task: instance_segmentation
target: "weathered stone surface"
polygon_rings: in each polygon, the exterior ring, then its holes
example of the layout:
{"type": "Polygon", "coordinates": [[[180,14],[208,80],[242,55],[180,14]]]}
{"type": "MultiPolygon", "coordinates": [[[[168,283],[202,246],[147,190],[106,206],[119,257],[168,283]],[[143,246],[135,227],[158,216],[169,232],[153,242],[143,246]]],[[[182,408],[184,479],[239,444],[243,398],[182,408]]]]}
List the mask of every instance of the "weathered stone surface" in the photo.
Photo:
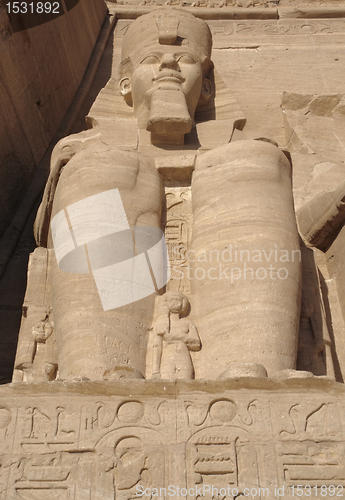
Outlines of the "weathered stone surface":
{"type": "Polygon", "coordinates": [[[206,498],[212,498],[212,488],[225,489],[227,498],[234,498],[239,494],[255,498],[294,498],[293,487],[311,488],[311,498],[319,498],[322,486],[330,498],[334,489],[341,495],[345,480],[344,453],[344,391],[342,386],[325,379],[290,380],[285,382],[259,381],[244,378],[233,381],[212,383],[184,382],[171,383],[139,381],[91,383],[86,382],[70,384],[58,383],[8,386],[0,389],[0,431],[2,442],[0,477],[2,498],[44,498],[48,496],[80,500],[92,498],[112,499],[116,496],[125,499],[138,497],[147,488],[146,496],[165,497],[163,488],[174,487],[175,496],[177,487],[191,489],[184,497],[196,498],[195,487],[200,488],[206,498]]]}
{"type": "Polygon", "coordinates": [[[288,368],[295,368],[300,289],[300,264],[301,260],[297,230],[294,216],[291,185],[291,166],[284,154],[271,144],[260,141],[237,141],[232,144],[209,152],[198,158],[192,182],[193,209],[193,253],[200,258],[192,263],[192,288],[195,296],[196,318],[203,345],[196,367],[198,377],[209,379],[219,375],[232,363],[249,361],[263,365],[270,374],[288,368]],[[281,259],[283,253],[285,257],[285,264],[281,259]]]}
{"type": "Polygon", "coordinates": [[[40,246],[33,254],[13,380],[18,383],[0,389],[0,434],[3,444],[0,473],[0,498],[134,499],[147,489],[146,496],[195,498],[293,498],[301,494],[312,498],[342,496],[345,479],[343,386],[333,380],[343,381],[345,366],[344,226],[343,201],[344,90],[340,69],[331,73],[342,50],[344,8],[337,2],[235,1],[215,7],[198,2],[181,8],[123,5],[115,7],[129,16],[151,12],[135,21],[121,18],[115,30],[114,66],[121,62],[119,92],[114,74],[91,108],[87,120],[90,130],[62,139],[53,152],[51,173],[35,226],[40,246]],[[141,289],[128,303],[127,282],[141,289]],[[162,489],[170,486],[188,489],[171,496],[162,489]],[[128,261],[141,258],[139,267],[126,268],[128,261]],[[170,261],[170,271],[164,262],[165,241],[170,261]],[[146,269],[145,283],[140,282],[138,269],[146,269]],[[119,207],[114,218],[111,202],[116,199],[119,207]],[[248,115],[247,127],[241,110],[239,102],[248,115]],[[124,272],[111,276],[113,265],[124,272]],[[189,12],[208,19],[208,26],[189,12]],[[121,307],[114,306],[114,299],[122,301],[121,307]],[[211,63],[211,31],[214,43],[211,63]]]}
{"type": "Polygon", "coordinates": [[[0,144],[0,205],[1,209],[0,224],[0,234],[7,227],[36,167],[43,156],[74,96],[82,79],[106,14],[104,2],[100,0],[92,1],[87,0],[78,3],[74,8],[64,15],[50,22],[34,28],[18,32],[9,36],[3,24],[3,16],[7,15],[0,6],[0,67],[1,83],[0,106],[1,125],[0,132],[1,139],[0,144]]]}
{"type": "MultiPolygon", "coordinates": [[[[292,200],[291,166],[286,156],[269,140],[229,142],[236,131],[243,129],[244,119],[232,99],[226,97],[226,89],[213,69],[211,60],[211,34],[207,24],[185,11],[164,8],[141,17],[128,28],[123,43],[119,79],[120,91],[127,105],[132,106],[138,132],[137,143],[133,143],[133,152],[120,150],[112,138],[122,124],[121,113],[113,120],[107,113],[92,122],[95,126],[90,131],[62,140],[53,151],[51,174],[37,220],[39,243],[50,246],[54,243],[58,266],[53,258],[53,278],[52,303],[60,379],[80,377],[99,380],[111,373],[144,375],[150,324],[158,321],[154,305],[154,295],[121,303],[121,310],[98,298],[100,277],[105,278],[113,254],[100,244],[94,249],[90,242],[114,232],[140,226],[162,227],[169,234],[168,205],[161,207],[161,188],[170,196],[182,196],[181,187],[187,192],[179,218],[187,233],[181,248],[173,247],[173,253],[183,251],[187,267],[178,267],[179,274],[188,271],[188,277],[180,275],[176,290],[190,290],[192,315],[195,319],[203,347],[173,342],[169,349],[185,349],[189,367],[180,368],[191,379],[193,371],[188,349],[201,351],[193,357],[196,378],[217,378],[234,363],[249,361],[263,366],[269,374],[296,367],[297,340],[301,285],[300,278],[300,251],[292,200]],[[120,193],[119,203],[124,205],[112,230],[111,215],[101,215],[111,209],[95,205],[103,196],[112,197],[110,189],[120,193]],[[247,270],[232,266],[229,274],[222,267],[228,261],[223,252],[232,253],[232,246],[247,270]],[[282,252],[290,268],[274,268],[269,260],[282,252]],[[201,149],[196,161],[181,154],[189,149],[197,150],[201,142],[201,149]],[[97,253],[103,275],[93,269],[93,252],[97,253]],[[87,246],[93,278],[88,272],[84,242],[87,246]],[[63,210],[67,210],[74,237],[70,233],[63,210]],[[191,254],[199,261],[206,255],[205,266],[198,266],[191,254]],[[211,254],[218,253],[218,267],[214,267],[211,254]],[[262,253],[266,256],[268,270],[260,264],[262,253]],[[246,259],[242,258],[241,244],[245,245],[246,259]],[[216,134],[220,126],[228,131],[224,134],[216,134]],[[190,165],[195,166],[190,185],[190,165]],[[243,335],[251,347],[243,344],[243,335]],[[180,176],[184,168],[189,174],[180,176]],[[216,138],[211,143],[207,136],[216,138]],[[48,233],[50,219],[52,230],[48,233]]],[[[155,329],[152,347],[159,353],[153,364],[153,375],[159,374],[158,359],[165,359],[167,338],[155,329]]],[[[130,253],[131,241],[121,250],[122,260],[140,258],[130,253]]],[[[131,149],[132,132],[123,138],[122,148],[131,149]]],[[[111,286],[106,295],[126,294],[123,289],[111,286]]],[[[90,115],[101,112],[104,107],[96,104],[90,115]]],[[[107,283],[122,283],[107,274],[107,283]]],[[[165,284],[157,282],[157,292],[165,284]]],[[[172,378],[164,367],[165,378],[172,378]]]]}

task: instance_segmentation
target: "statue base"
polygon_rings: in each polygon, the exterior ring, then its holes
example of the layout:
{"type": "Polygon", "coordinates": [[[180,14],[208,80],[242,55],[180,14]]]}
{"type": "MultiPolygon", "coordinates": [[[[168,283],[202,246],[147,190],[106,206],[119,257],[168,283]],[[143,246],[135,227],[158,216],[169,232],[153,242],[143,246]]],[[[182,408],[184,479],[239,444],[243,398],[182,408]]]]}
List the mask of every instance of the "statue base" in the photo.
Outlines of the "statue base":
{"type": "Polygon", "coordinates": [[[325,378],[293,378],[281,381],[268,379],[242,378],[211,382],[203,381],[176,382],[129,380],[94,382],[52,382],[32,384],[13,384],[0,387],[0,436],[1,442],[0,499],[36,499],[57,498],[67,500],[158,498],[234,498],[238,496],[253,498],[294,498],[298,486],[312,498],[342,494],[345,483],[344,402],[345,386],[325,378]]]}

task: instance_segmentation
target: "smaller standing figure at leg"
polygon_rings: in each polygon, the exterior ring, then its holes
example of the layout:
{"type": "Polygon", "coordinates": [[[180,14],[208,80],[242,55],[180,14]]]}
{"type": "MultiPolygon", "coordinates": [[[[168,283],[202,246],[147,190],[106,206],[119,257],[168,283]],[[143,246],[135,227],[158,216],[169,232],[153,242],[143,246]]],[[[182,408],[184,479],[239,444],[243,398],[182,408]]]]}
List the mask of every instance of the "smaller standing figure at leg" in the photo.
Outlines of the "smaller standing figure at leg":
{"type": "Polygon", "coordinates": [[[152,378],[172,381],[181,379],[188,380],[194,378],[194,370],[192,360],[189,351],[199,351],[201,347],[200,337],[194,324],[190,319],[183,317],[188,313],[189,307],[189,301],[187,297],[180,292],[172,291],[166,293],[163,298],[166,309],[165,313],[160,315],[157,319],[154,326],[153,355],[153,369],[152,378]]]}
{"type": "Polygon", "coordinates": [[[297,361],[297,370],[308,371],[317,376],[326,375],[334,379],[334,370],[330,345],[331,344],[327,327],[322,315],[322,327],[317,320],[315,305],[310,299],[302,299],[299,335],[297,361]]]}
{"type": "Polygon", "coordinates": [[[29,344],[26,355],[18,361],[16,368],[22,370],[24,374],[24,382],[41,382],[54,380],[56,378],[57,368],[57,355],[54,331],[54,323],[50,319],[48,313],[44,320],[40,321],[32,327],[32,338],[29,344]]]}

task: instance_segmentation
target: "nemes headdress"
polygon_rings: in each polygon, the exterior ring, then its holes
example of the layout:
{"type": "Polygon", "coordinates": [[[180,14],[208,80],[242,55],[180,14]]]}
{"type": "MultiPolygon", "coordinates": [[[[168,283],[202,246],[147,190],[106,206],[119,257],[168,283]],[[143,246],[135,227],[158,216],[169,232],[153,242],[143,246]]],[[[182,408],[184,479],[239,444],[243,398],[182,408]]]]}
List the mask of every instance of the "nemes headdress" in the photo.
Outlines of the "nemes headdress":
{"type": "Polygon", "coordinates": [[[212,38],[210,30],[205,21],[197,18],[192,14],[181,9],[167,8],[159,8],[138,18],[132,23],[124,37],[122,48],[122,63],[125,63],[128,58],[138,60],[141,54],[147,53],[151,45],[158,43],[162,45],[181,45],[190,48],[195,52],[200,54],[201,60],[210,59],[212,46],[212,38]]]}

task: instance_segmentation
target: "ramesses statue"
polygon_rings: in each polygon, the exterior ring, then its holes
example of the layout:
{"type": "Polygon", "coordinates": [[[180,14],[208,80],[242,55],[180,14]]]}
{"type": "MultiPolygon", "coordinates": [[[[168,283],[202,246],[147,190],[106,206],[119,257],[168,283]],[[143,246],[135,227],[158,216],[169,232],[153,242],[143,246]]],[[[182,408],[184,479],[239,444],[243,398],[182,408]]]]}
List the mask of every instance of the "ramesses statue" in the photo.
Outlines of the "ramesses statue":
{"type": "Polygon", "coordinates": [[[154,349],[162,352],[154,358],[153,377],[175,379],[178,370],[187,378],[216,379],[234,364],[243,363],[263,366],[270,375],[278,371],[296,367],[301,285],[299,242],[294,212],[291,185],[291,166],[287,156],[275,145],[265,140],[242,140],[243,115],[214,70],[211,58],[211,34],[207,24],[186,11],[167,7],[155,10],[135,20],[124,36],[119,79],[121,98],[111,80],[92,108],[88,120],[91,130],[61,140],[53,151],[50,175],[35,226],[38,244],[52,250],[51,293],[60,380],[81,379],[102,380],[106,371],[116,377],[146,377],[145,363],[150,327],[155,324],[154,349]],[[192,232],[184,250],[188,255],[190,292],[188,299],[183,295],[168,295],[166,325],[160,329],[153,311],[156,296],[170,290],[167,276],[160,279],[154,263],[164,268],[164,243],[159,232],[165,228],[166,212],[163,193],[167,188],[191,190],[192,232]],[[192,320],[178,317],[189,299],[192,320]],[[122,113],[112,113],[116,106],[122,113]]]}

